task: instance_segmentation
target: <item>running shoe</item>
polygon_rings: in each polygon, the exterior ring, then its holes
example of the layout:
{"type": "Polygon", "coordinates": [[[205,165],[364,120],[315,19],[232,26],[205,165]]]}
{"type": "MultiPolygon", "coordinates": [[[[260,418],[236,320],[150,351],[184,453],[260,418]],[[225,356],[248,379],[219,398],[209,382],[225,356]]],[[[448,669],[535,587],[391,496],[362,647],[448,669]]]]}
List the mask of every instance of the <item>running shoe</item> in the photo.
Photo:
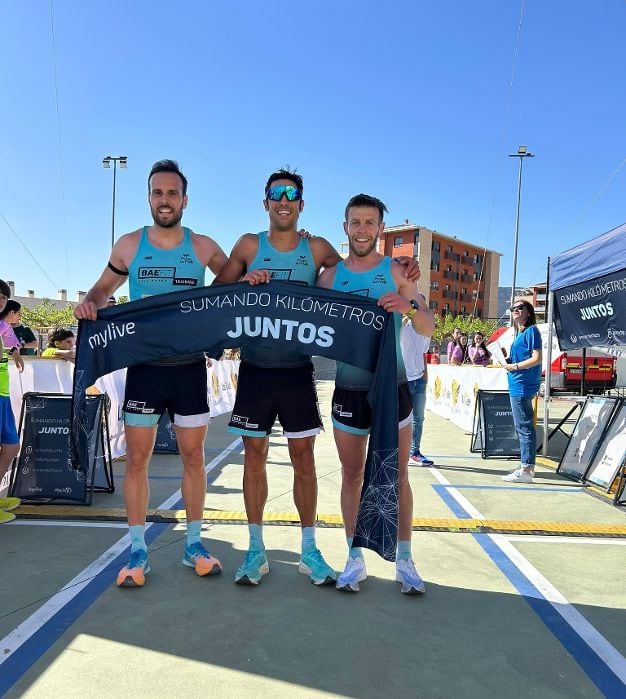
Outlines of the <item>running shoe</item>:
{"type": "Polygon", "coordinates": [[[16,509],[21,503],[21,499],[14,497],[4,497],[0,499],[0,510],[7,512],[16,509]]]}
{"type": "Polygon", "coordinates": [[[337,579],[336,571],[331,568],[325,561],[318,548],[313,548],[303,553],[299,565],[299,572],[309,575],[312,583],[319,586],[323,585],[334,584],[337,579]]]}
{"type": "Polygon", "coordinates": [[[262,576],[269,572],[269,567],[265,551],[253,550],[248,550],[245,555],[244,561],[237,571],[235,577],[235,583],[243,585],[257,585],[261,582],[262,576]]]}
{"type": "Polygon", "coordinates": [[[425,591],[425,584],[416,570],[412,558],[405,560],[398,560],[396,566],[396,581],[402,583],[401,592],[404,594],[423,594],[425,591]]]}
{"type": "Polygon", "coordinates": [[[532,483],[533,476],[529,473],[520,468],[505,476],[502,476],[502,480],[507,482],[516,483],[523,483],[528,484],[532,483]]]}
{"type": "Polygon", "coordinates": [[[201,542],[197,542],[185,547],[184,556],[182,562],[185,566],[194,568],[197,575],[202,576],[220,574],[223,570],[221,563],[217,558],[212,557],[201,542]]]}
{"type": "Polygon", "coordinates": [[[7,512],[3,510],[0,510],[0,524],[7,523],[16,519],[16,517],[13,513],[7,512]]]}
{"type": "Polygon", "coordinates": [[[426,457],[418,451],[418,452],[412,454],[409,458],[409,464],[427,467],[435,465],[433,460],[426,457]]]}
{"type": "Polygon", "coordinates": [[[118,587],[140,587],[144,585],[145,581],[145,575],[150,572],[150,567],[147,555],[147,551],[143,549],[137,549],[136,551],[132,551],[127,566],[121,569],[118,575],[116,583],[118,587]]]}
{"type": "Polygon", "coordinates": [[[349,557],[345,568],[338,578],[336,584],[338,590],[349,592],[358,592],[360,588],[359,583],[367,579],[367,574],[364,559],[360,557],[349,557]]]}

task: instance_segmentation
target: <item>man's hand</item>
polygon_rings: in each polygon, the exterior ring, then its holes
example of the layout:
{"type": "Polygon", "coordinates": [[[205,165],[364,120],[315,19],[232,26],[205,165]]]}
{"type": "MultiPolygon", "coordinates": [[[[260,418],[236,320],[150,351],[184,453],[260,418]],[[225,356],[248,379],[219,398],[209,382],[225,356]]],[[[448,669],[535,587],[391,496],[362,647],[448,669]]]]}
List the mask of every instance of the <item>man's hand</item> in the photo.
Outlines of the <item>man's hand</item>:
{"type": "Polygon", "coordinates": [[[97,320],[97,307],[95,303],[91,301],[84,301],[75,307],[73,313],[74,317],[80,320],[97,320]]]}
{"type": "Polygon", "coordinates": [[[298,234],[301,238],[308,239],[315,237],[315,236],[306,230],[304,229],[300,229],[299,231],[298,229],[298,234]]]}
{"type": "Polygon", "coordinates": [[[418,261],[408,256],[393,257],[393,260],[406,267],[404,271],[404,277],[411,282],[417,282],[420,278],[421,275],[418,261]]]}
{"type": "Polygon", "coordinates": [[[395,312],[404,314],[411,310],[412,306],[409,300],[397,293],[389,292],[379,298],[378,305],[384,308],[388,313],[395,312]]]}
{"type": "Polygon", "coordinates": [[[247,272],[243,277],[242,281],[247,281],[251,285],[255,285],[265,283],[269,283],[271,277],[269,269],[256,269],[247,272]]]}

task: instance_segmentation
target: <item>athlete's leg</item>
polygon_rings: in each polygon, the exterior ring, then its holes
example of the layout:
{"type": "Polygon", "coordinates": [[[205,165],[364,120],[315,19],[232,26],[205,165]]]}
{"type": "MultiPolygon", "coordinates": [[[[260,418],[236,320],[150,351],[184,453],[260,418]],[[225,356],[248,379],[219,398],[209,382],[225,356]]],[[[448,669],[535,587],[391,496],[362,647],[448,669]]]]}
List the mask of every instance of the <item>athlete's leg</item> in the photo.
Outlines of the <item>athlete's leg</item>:
{"type": "Polygon", "coordinates": [[[0,480],[3,478],[11,463],[17,455],[19,451],[19,443],[15,444],[0,444],[0,480]]]}
{"type": "Polygon", "coordinates": [[[156,437],[157,428],[152,426],[132,426],[125,423],[125,431],[127,451],[126,458],[126,466],[123,486],[126,511],[129,526],[144,525],[146,517],[149,498],[148,467],[156,437]]]}
{"type": "Polygon", "coordinates": [[[253,437],[243,436],[244,448],[244,469],[243,486],[245,507],[249,524],[262,525],[264,508],[267,500],[268,488],[266,470],[266,465],[269,447],[269,437],[253,437]]]}
{"type": "Polygon", "coordinates": [[[345,530],[347,537],[353,537],[364,475],[368,435],[356,435],[334,427],[334,436],[342,468],[341,507],[345,530]]]}
{"type": "Polygon", "coordinates": [[[183,464],[182,491],[183,499],[185,504],[188,522],[202,520],[204,509],[207,483],[204,465],[204,444],[207,432],[207,426],[191,427],[183,427],[174,425],[180,454],[183,464]]]}
{"type": "Polygon", "coordinates": [[[317,482],[314,457],[314,447],[315,437],[305,437],[288,439],[288,445],[290,457],[294,470],[293,498],[300,517],[302,527],[313,527],[316,519],[317,495],[317,482]]]}

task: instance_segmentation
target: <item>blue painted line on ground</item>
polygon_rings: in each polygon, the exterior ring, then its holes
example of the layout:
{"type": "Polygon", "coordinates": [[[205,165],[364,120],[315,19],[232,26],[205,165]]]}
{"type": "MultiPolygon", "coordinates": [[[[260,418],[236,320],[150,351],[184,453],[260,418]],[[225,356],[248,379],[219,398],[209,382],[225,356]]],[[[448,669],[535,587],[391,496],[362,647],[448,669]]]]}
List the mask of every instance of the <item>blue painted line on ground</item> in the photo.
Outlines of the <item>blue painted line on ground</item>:
{"type": "Polygon", "coordinates": [[[510,581],[541,620],[581,667],[591,680],[606,697],[623,699],[626,687],[617,675],[606,665],[602,659],[554,609],[552,605],[510,560],[487,534],[473,534],[474,537],[491,559],[510,581]]]}
{"type": "Polygon", "coordinates": [[[447,490],[448,486],[440,484],[433,484],[434,489],[454,514],[454,515],[460,519],[473,519],[459,503],[454,498],[447,490]]]}
{"type": "Polygon", "coordinates": [[[522,485],[518,486],[512,485],[462,485],[451,484],[441,486],[447,488],[482,490],[508,490],[525,491],[530,493],[539,492],[579,493],[584,491],[584,488],[568,486],[564,488],[562,487],[544,487],[542,486],[529,488],[528,485],[522,485]]]}
{"type": "MultiPolygon", "coordinates": [[[[491,559],[518,591],[540,619],[559,641],[603,694],[610,699],[622,699],[625,695],[625,685],[603,660],[555,610],[551,604],[494,542],[487,534],[474,534],[472,535],[491,559]]],[[[461,519],[471,518],[467,511],[447,492],[448,485],[437,484],[433,487],[455,515],[461,519]]]]}
{"type": "MultiPolygon", "coordinates": [[[[4,695],[49,649],[67,630],[116,580],[119,569],[125,565],[130,554],[130,545],[100,573],[52,617],[46,622],[3,663],[0,675],[0,698],[4,695]]],[[[171,524],[154,523],[145,532],[146,545],[151,545],[171,524]]],[[[220,473],[215,473],[207,479],[207,485],[212,484],[220,473]]],[[[182,497],[173,505],[174,509],[183,507],[182,497]]]]}
{"type": "MultiPolygon", "coordinates": [[[[122,552],[78,594],[43,625],[3,663],[0,679],[0,697],[9,690],[41,657],[65,632],[98,598],[102,593],[115,583],[119,569],[125,565],[130,554],[130,545],[122,552]]],[[[153,524],[146,532],[146,544],[151,544],[170,525],[166,524],[153,524]]]]}

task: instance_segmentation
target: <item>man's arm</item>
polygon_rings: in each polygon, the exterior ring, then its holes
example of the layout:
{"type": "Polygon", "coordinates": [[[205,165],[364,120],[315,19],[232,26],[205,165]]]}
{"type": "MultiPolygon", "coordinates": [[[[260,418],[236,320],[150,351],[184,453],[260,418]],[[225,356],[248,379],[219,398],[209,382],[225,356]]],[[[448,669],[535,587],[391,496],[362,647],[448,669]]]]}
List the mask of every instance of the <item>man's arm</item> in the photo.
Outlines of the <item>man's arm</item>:
{"type": "Polygon", "coordinates": [[[315,285],[321,288],[331,289],[333,285],[334,280],[336,271],[335,266],[331,266],[331,267],[324,269],[318,277],[315,285]]]}
{"type": "Polygon", "coordinates": [[[97,310],[106,306],[107,300],[128,279],[128,265],[136,252],[138,242],[137,231],[123,236],[117,241],[111,252],[110,261],[98,280],[87,293],[83,301],[74,308],[74,316],[78,319],[97,320],[97,310]]]}
{"type": "Polygon", "coordinates": [[[244,234],[236,243],[231,252],[230,256],[212,283],[212,285],[229,283],[233,283],[241,280],[247,270],[248,265],[254,258],[258,249],[258,235],[249,233],[251,234],[244,234]]]}
{"type": "Polygon", "coordinates": [[[435,329],[433,312],[429,308],[424,298],[417,291],[415,284],[404,277],[404,271],[400,264],[394,263],[392,267],[392,275],[397,288],[397,293],[390,292],[384,295],[378,300],[378,304],[389,312],[409,313],[415,307],[412,302],[417,306],[417,312],[411,316],[411,322],[414,329],[419,335],[431,336],[435,329]]]}
{"type": "Polygon", "coordinates": [[[192,243],[197,256],[200,262],[206,267],[208,267],[213,274],[218,275],[227,263],[228,259],[226,255],[216,241],[205,235],[194,233],[192,235],[192,243]]]}
{"type": "Polygon", "coordinates": [[[337,251],[328,241],[323,238],[316,237],[308,239],[318,272],[323,268],[325,269],[333,267],[342,259],[337,251]]]}

